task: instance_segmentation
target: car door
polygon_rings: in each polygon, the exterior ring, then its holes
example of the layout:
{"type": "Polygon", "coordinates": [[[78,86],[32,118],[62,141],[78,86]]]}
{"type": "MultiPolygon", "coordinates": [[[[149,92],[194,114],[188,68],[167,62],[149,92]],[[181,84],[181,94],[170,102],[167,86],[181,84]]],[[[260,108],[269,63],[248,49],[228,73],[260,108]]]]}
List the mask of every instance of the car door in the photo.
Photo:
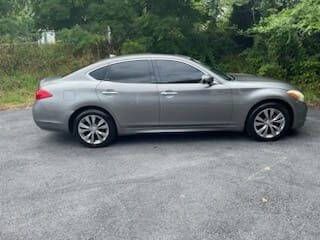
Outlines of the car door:
{"type": "Polygon", "coordinates": [[[153,65],[158,71],[157,77],[159,82],[158,86],[160,95],[160,125],[165,126],[197,126],[220,127],[231,125],[233,124],[232,117],[233,104],[232,99],[232,92],[225,84],[216,84],[212,86],[201,83],[202,77],[205,73],[195,67],[183,62],[168,60],[154,60],[153,65]]]}
{"type": "Polygon", "coordinates": [[[97,93],[105,108],[112,112],[122,128],[128,128],[158,126],[159,122],[159,94],[158,89],[153,77],[151,63],[149,60],[134,60],[132,61],[126,61],[113,64],[106,67],[106,79],[99,84],[97,88],[97,93]]]}

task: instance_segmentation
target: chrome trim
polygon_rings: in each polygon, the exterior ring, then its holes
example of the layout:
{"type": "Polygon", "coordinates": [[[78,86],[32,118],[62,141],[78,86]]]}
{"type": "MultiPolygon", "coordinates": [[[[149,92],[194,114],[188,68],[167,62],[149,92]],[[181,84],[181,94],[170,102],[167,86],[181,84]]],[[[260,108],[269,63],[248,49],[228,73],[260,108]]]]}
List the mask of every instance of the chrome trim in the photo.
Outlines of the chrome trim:
{"type": "Polygon", "coordinates": [[[163,91],[165,92],[161,92],[161,95],[167,96],[170,95],[178,95],[179,93],[178,92],[168,91],[163,91]]]}
{"type": "Polygon", "coordinates": [[[116,95],[120,93],[112,90],[108,91],[109,90],[105,91],[102,91],[101,94],[106,95],[116,95]]]}
{"type": "MultiPolygon", "coordinates": [[[[104,80],[98,80],[94,78],[90,75],[90,73],[101,68],[125,62],[138,61],[143,61],[150,60],[148,61],[159,60],[174,61],[183,63],[195,68],[201,72],[205,75],[209,75],[213,77],[216,81],[217,79],[219,81],[214,83],[219,84],[221,84],[227,81],[222,79],[218,75],[213,73],[213,72],[206,68],[201,66],[195,62],[191,60],[177,57],[173,57],[151,56],[147,56],[149,57],[144,57],[128,59],[119,60],[111,59],[107,59],[111,62],[102,65],[98,67],[88,70],[85,75],[89,78],[93,80],[100,82],[104,80]]],[[[160,84],[157,82],[152,82],[149,84],[160,84]]]]}

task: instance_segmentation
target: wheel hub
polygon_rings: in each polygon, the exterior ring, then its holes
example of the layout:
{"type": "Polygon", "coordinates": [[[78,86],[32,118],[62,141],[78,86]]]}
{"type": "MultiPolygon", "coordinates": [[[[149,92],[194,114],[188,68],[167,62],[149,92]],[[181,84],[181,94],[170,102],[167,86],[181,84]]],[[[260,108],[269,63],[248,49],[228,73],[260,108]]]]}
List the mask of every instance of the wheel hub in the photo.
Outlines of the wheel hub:
{"type": "Polygon", "coordinates": [[[84,117],[79,121],[78,128],[78,133],[82,140],[89,144],[96,145],[103,143],[108,138],[109,134],[109,126],[107,122],[101,116],[97,115],[89,115],[84,117]]]}
{"type": "Polygon", "coordinates": [[[281,111],[275,108],[267,108],[258,113],[254,121],[254,127],[255,131],[259,136],[263,138],[270,139],[280,135],[284,128],[286,123],[286,119],[281,111]]]}

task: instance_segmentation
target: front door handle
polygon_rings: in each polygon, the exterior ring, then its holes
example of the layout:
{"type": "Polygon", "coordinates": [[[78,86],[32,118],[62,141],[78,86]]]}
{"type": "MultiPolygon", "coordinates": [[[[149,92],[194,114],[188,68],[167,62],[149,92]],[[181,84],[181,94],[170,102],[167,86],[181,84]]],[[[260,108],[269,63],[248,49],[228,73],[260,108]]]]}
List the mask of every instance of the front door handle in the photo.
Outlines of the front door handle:
{"type": "Polygon", "coordinates": [[[177,95],[180,93],[173,91],[165,91],[160,93],[162,94],[160,95],[169,96],[173,95],[177,95]]]}
{"type": "Polygon", "coordinates": [[[117,95],[118,93],[119,92],[109,89],[111,90],[106,90],[101,92],[101,94],[106,95],[117,95]]]}

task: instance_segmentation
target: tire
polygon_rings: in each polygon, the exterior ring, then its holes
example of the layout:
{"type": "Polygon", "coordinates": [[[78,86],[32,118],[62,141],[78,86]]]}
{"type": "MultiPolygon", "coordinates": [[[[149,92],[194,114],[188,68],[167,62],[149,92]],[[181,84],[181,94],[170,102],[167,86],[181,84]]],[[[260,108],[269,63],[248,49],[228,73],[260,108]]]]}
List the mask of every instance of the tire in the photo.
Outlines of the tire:
{"type": "Polygon", "coordinates": [[[73,131],[78,140],[84,145],[88,147],[93,148],[105,147],[111,144],[116,140],[117,136],[117,131],[115,123],[111,116],[101,111],[97,110],[86,110],[78,115],[75,119],[74,123],[74,127],[73,131]]]}
{"type": "Polygon", "coordinates": [[[287,107],[282,104],[274,102],[269,102],[271,103],[266,103],[259,106],[254,109],[251,112],[247,120],[246,126],[246,130],[249,136],[254,139],[258,141],[274,141],[278,140],[287,134],[290,128],[291,128],[292,118],[287,107]]]}

